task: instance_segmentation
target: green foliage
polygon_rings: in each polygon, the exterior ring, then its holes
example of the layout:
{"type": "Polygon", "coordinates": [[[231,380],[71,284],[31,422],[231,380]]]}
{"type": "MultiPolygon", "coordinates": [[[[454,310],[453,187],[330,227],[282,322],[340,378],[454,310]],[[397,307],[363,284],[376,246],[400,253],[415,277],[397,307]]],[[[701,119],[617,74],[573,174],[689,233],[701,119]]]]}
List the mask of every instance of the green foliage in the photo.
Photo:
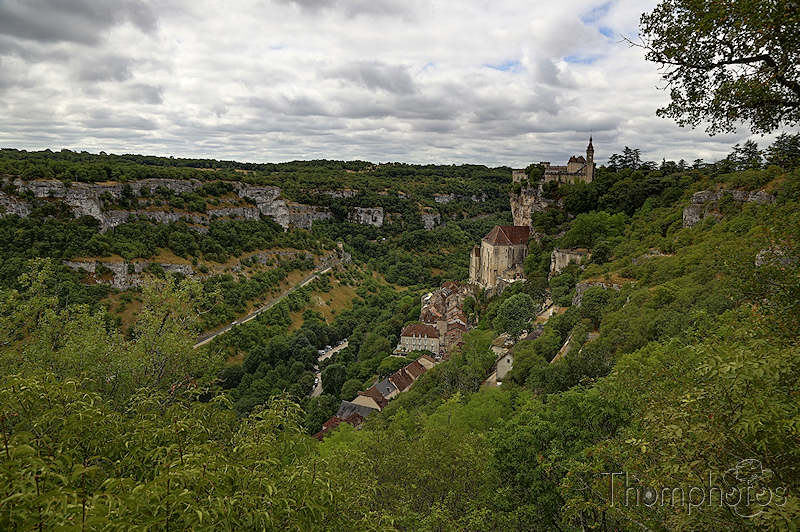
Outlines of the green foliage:
{"type": "Polygon", "coordinates": [[[622,213],[611,215],[604,211],[579,214],[571,224],[570,228],[560,241],[561,247],[592,247],[597,242],[617,237],[623,234],[628,223],[628,218],[622,213]]]}
{"type": "Polygon", "coordinates": [[[748,121],[753,133],[770,133],[784,124],[790,126],[800,122],[800,81],[795,66],[800,59],[798,41],[800,25],[795,6],[790,2],[763,2],[756,0],[736,1],[732,0],[708,3],[685,0],[669,0],[660,2],[653,11],[642,16],[639,30],[647,59],[661,65],[663,78],[670,88],[671,103],[657,112],[660,116],[672,117],[681,125],[698,126],[701,121],[708,123],[707,131],[712,134],[733,131],[737,122],[748,121]]]}
{"type": "Polygon", "coordinates": [[[494,319],[494,325],[496,330],[508,333],[512,339],[516,340],[528,324],[536,312],[536,306],[534,300],[527,294],[516,294],[505,300],[500,306],[494,319]]]}
{"type": "Polygon", "coordinates": [[[553,301],[556,305],[563,306],[570,306],[572,302],[572,294],[576,281],[574,267],[566,269],[559,274],[551,278],[549,282],[553,301]]]}

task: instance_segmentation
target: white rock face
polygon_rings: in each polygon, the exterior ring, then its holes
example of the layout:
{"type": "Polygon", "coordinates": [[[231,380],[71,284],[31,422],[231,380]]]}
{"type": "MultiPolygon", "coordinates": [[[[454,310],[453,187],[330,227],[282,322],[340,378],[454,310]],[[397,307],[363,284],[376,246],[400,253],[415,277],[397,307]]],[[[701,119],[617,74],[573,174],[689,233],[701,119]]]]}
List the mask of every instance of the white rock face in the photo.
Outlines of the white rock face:
{"type": "Polygon", "coordinates": [[[434,194],[434,200],[438,203],[440,203],[445,204],[455,200],[456,198],[455,194],[434,194]]]}
{"type": "Polygon", "coordinates": [[[775,202],[775,196],[764,191],[749,191],[729,190],[713,191],[705,190],[694,193],[690,205],[683,209],[683,227],[692,227],[708,216],[721,217],[717,210],[719,201],[723,199],[726,195],[730,195],[734,201],[746,203],[770,204],[775,202]]]}
{"type": "MultiPolygon", "coordinates": [[[[263,216],[272,218],[285,229],[291,226],[305,228],[310,228],[313,221],[332,217],[327,208],[288,202],[280,197],[281,191],[280,187],[232,183],[239,198],[251,200],[256,206],[210,208],[204,213],[177,213],[169,209],[103,210],[104,198],[120,199],[125,185],[120,183],[102,184],[72,183],[68,186],[58,180],[45,180],[25,181],[18,179],[13,182],[19,190],[32,192],[35,198],[45,199],[49,198],[58,199],[69,205],[75,217],[90,216],[100,221],[102,232],[135,218],[140,218],[162,223],[175,222],[185,218],[189,223],[206,226],[213,217],[250,220],[256,220],[263,216]]],[[[137,196],[143,188],[153,193],[160,186],[177,193],[192,192],[204,184],[198,180],[146,179],[127,184],[137,196]]],[[[26,217],[30,212],[30,205],[5,194],[0,201],[6,212],[13,212],[26,217]]]]}
{"type": "Polygon", "coordinates": [[[532,213],[544,211],[549,208],[563,208],[563,200],[552,200],[544,197],[541,185],[533,187],[525,187],[520,190],[519,194],[512,194],[510,200],[514,225],[521,226],[531,226],[532,213]]]}
{"type": "MultiPolygon", "coordinates": [[[[97,284],[109,284],[114,288],[122,290],[141,285],[144,277],[143,272],[147,270],[151,263],[144,261],[127,262],[111,261],[103,261],[99,262],[89,261],[64,261],[65,266],[77,271],[82,270],[96,275],[101,266],[106,268],[112,272],[112,279],[107,282],[100,279],[96,279],[97,284]]],[[[177,273],[188,277],[194,275],[192,265],[164,263],[159,263],[166,273],[177,273]]]]}
{"type": "Polygon", "coordinates": [[[441,217],[438,212],[425,212],[420,214],[425,230],[430,230],[441,224],[441,217]]]}
{"type": "Polygon", "coordinates": [[[29,215],[31,211],[31,207],[29,203],[25,201],[1,192],[0,193],[0,216],[16,214],[21,217],[25,217],[29,215]]]}
{"type": "Polygon", "coordinates": [[[371,225],[376,227],[380,227],[383,225],[385,216],[383,207],[352,207],[348,214],[348,220],[352,222],[364,225],[371,225]]]}
{"type": "Polygon", "coordinates": [[[559,274],[564,269],[571,263],[579,264],[579,265],[589,260],[591,255],[587,250],[573,249],[562,249],[556,248],[551,252],[550,274],[551,276],[559,274]]]}

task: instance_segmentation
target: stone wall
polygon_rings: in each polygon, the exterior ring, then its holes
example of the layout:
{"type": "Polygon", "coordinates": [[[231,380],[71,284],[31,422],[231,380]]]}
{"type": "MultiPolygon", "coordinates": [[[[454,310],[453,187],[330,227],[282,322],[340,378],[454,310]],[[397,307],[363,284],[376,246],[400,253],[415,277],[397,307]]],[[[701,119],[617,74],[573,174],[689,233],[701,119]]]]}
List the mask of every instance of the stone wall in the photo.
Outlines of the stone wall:
{"type": "Polygon", "coordinates": [[[730,195],[735,202],[767,204],[774,203],[775,196],[764,191],[750,191],[728,190],[715,191],[705,190],[693,194],[690,205],[683,209],[683,227],[692,227],[708,216],[719,217],[718,209],[719,203],[726,195],[730,195]]]}

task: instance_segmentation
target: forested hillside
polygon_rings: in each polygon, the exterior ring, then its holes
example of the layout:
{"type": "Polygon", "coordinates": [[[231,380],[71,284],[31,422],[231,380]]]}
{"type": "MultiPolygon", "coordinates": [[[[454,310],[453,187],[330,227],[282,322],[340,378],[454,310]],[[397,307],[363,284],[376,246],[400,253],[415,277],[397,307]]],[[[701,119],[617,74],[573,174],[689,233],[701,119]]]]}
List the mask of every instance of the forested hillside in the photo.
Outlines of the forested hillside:
{"type": "MultiPolygon", "coordinates": [[[[340,404],[398,367],[390,355],[402,326],[419,315],[419,296],[445,279],[465,279],[468,249],[497,222],[508,223],[508,211],[477,218],[467,215],[436,229],[405,232],[336,220],[315,222],[311,228],[284,231],[268,220],[228,222],[196,236],[183,226],[136,222],[101,234],[90,222],[60,215],[55,203],[26,218],[3,217],[3,287],[0,297],[1,528],[10,530],[70,528],[111,529],[475,530],[791,529],[800,520],[798,420],[800,365],[800,169],[785,136],[764,159],[743,159],[741,148],[716,164],[644,163],[628,148],[589,185],[565,186],[548,192],[565,200],[565,208],[538,213],[532,223],[540,238],[531,241],[524,283],[515,283],[493,300],[476,293],[465,308],[476,328],[465,335],[463,345],[357,430],[344,423],[319,443],[310,437],[340,404]],[[106,285],[83,285],[78,275],[62,268],[61,259],[112,253],[132,259],[171,251],[189,262],[216,267],[202,240],[212,239],[226,259],[257,249],[289,247],[318,257],[342,243],[353,259],[199,349],[192,348],[199,331],[243,311],[242,300],[265,298],[288,276],[313,269],[313,259],[244,265],[244,269],[199,279],[156,271],[130,295],[138,309],[121,330],[101,301],[122,295],[106,285]],[[522,303],[525,321],[549,295],[558,309],[536,334],[513,345],[514,367],[501,387],[482,386],[493,367],[499,333],[515,332],[515,309],[522,303]],[[551,250],[577,246],[592,249],[592,261],[549,276],[551,250]],[[309,399],[319,348],[347,338],[349,346],[321,364],[323,395],[309,399]],[[722,501],[708,486],[771,494],[772,500],[722,501]],[[199,243],[178,253],[174,231],[188,231],[199,243]],[[760,191],[771,201],[746,201],[760,191]],[[701,204],[696,221],[684,212],[701,204]]],[[[107,156],[107,165],[125,175],[132,167],[168,172],[198,172],[199,161],[107,156]]],[[[53,168],[54,178],[94,157],[45,153],[25,168],[53,168]]],[[[214,172],[291,172],[303,164],[245,166],[213,161],[214,172]]],[[[366,170],[368,163],[325,163],[319,173],[366,170]]],[[[6,171],[20,171],[20,159],[5,154],[6,171]]],[[[417,183],[436,182],[418,167],[417,183]]]]}

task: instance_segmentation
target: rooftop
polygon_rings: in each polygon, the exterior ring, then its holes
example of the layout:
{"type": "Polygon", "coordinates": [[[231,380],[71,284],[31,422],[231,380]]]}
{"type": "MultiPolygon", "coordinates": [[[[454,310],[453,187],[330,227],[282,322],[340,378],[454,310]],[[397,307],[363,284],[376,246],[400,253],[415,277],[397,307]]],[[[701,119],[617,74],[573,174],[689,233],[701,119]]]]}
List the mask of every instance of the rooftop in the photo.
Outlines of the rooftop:
{"type": "Polygon", "coordinates": [[[431,325],[423,324],[410,324],[403,328],[400,336],[407,337],[414,336],[418,337],[435,338],[439,338],[439,332],[437,328],[431,325]]]}
{"type": "Polygon", "coordinates": [[[495,226],[484,239],[491,245],[514,245],[527,244],[530,236],[530,226],[495,226]]]}

